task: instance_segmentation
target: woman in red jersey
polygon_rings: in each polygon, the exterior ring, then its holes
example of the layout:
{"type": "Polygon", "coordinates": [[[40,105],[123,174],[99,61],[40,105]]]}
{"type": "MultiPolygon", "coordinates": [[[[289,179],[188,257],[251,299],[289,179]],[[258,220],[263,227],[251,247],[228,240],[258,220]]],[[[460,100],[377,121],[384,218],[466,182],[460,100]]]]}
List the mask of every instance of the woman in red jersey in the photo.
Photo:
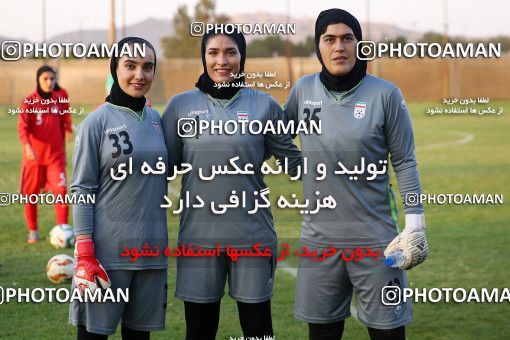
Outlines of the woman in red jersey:
{"type": "MultiPolygon", "coordinates": [[[[72,127],[67,92],[56,85],[56,72],[49,66],[45,65],[38,69],[36,75],[37,89],[23,100],[18,125],[18,132],[22,146],[21,187],[21,195],[39,194],[42,188],[46,187],[51,189],[57,201],[63,200],[62,196],[66,194],[66,167],[65,140],[72,140],[72,127]]],[[[37,204],[27,203],[25,207],[25,219],[29,230],[28,243],[35,243],[39,241],[37,215],[37,204]]],[[[61,203],[55,203],[56,224],[68,224],[68,205],[61,203]]]]}

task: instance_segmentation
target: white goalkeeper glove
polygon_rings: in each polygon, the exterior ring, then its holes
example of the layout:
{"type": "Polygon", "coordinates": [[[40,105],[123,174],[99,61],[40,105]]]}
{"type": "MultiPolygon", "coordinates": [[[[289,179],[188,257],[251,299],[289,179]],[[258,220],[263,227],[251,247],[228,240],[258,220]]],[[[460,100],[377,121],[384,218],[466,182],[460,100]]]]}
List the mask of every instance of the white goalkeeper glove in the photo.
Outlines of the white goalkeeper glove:
{"type": "Polygon", "coordinates": [[[428,255],[428,246],[425,233],[425,219],[423,214],[405,214],[405,229],[393,240],[392,240],[383,253],[387,257],[392,253],[399,250],[403,252],[404,260],[402,264],[399,268],[406,270],[410,269],[424,262],[428,255]]]}

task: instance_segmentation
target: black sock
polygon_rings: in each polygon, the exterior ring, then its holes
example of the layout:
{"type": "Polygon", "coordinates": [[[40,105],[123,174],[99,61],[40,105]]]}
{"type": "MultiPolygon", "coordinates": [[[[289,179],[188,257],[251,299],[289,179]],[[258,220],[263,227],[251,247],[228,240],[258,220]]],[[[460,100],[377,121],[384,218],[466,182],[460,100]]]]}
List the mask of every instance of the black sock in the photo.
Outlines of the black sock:
{"type": "Polygon", "coordinates": [[[81,325],[77,325],[77,340],[106,340],[108,337],[108,335],[98,334],[89,332],[86,330],[86,326],[81,325]]]}
{"type": "Polygon", "coordinates": [[[122,323],[121,330],[122,340],[149,340],[150,338],[150,332],[148,331],[140,331],[129,328],[123,324],[122,323]]]}
{"type": "Polygon", "coordinates": [[[405,340],[405,326],[402,326],[397,328],[384,330],[371,328],[372,327],[366,327],[368,328],[368,332],[371,340],[405,340]]]}
{"type": "Polygon", "coordinates": [[[219,322],[220,310],[221,301],[210,303],[195,303],[184,301],[186,325],[186,340],[215,340],[219,322]]]}
{"type": "Polygon", "coordinates": [[[237,302],[240,322],[244,337],[253,337],[264,338],[264,336],[273,336],[272,320],[271,313],[271,300],[259,303],[249,303],[237,302]]]}
{"type": "Polygon", "coordinates": [[[322,324],[309,323],[309,340],[337,340],[341,339],[343,334],[344,328],[344,320],[332,323],[322,324]]]}

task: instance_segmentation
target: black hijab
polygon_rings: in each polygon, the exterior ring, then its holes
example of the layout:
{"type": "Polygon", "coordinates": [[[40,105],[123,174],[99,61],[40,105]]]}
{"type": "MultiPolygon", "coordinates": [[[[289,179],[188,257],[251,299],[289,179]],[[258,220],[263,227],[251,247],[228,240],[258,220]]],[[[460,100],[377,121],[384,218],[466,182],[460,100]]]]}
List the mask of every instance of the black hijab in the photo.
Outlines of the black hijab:
{"type": "Polygon", "coordinates": [[[315,41],[316,53],[322,66],[322,70],[320,74],[320,80],[328,90],[339,91],[346,91],[350,90],[360,82],[366,74],[367,64],[366,60],[357,59],[351,71],[343,76],[336,76],[330,73],[325,66],[320,53],[319,46],[320,36],[326,32],[328,25],[342,23],[350,27],[358,41],[362,41],[362,29],[357,19],[347,11],[340,9],[333,8],[321,12],[316,20],[315,31],[315,41]]]}
{"type": "MultiPolygon", "coordinates": [[[[201,46],[201,55],[204,71],[200,76],[195,86],[201,90],[201,91],[210,95],[214,98],[221,99],[231,99],[243,86],[232,86],[217,88],[214,81],[210,77],[207,72],[205,57],[205,50],[208,39],[218,34],[211,32],[203,35],[201,46]]],[[[243,33],[235,32],[230,34],[220,34],[226,36],[236,43],[241,56],[239,73],[244,72],[244,68],[246,56],[246,43],[243,33]]],[[[234,81],[238,84],[244,84],[245,80],[244,76],[231,82],[231,86],[234,81]]]]}
{"type": "MultiPolygon", "coordinates": [[[[109,94],[106,98],[106,101],[118,106],[126,107],[136,112],[138,111],[142,111],[146,102],[146,97],[136,98],[127,94],[120,88],[116,72],[117,71],[119,56],[112,56],[110,63],[110,71],[114,81],[109,94]]],[[[154,67],[153,71],[155,72],[156,66],[156,55],[154,47],[146,40],[138,37],[127,37],[119,41],[117,45],[119,54],[124,44],[144,44],[154,52],[154,67]]]]}
{"type": "MultiPolygon", "coordinates": [[[[56,78],[56,73],[54,69],[47,65],[43,65],[45,66],[42,66],[37,70],[36,75],[37,92],[39,96],[45,99],[47,99],[51,98],[52,94],[52,92],[44,92],[40,86],[39,78],[43,72],[52,72],[56,78]]],[[[55,86],[54,90],[58,90],[57,85],[56,83],[55,86]]]]}

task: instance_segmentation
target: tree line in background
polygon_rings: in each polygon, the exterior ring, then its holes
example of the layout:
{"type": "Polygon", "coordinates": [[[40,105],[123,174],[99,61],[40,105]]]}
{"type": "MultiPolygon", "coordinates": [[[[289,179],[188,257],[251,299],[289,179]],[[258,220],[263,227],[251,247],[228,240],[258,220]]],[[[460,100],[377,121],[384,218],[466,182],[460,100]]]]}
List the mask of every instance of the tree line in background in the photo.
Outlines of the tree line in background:
{"type": "MultiPolygon", "coordinates": [[[[211,0],[200,0],[196,5],[194,9],[194,16],[189,16],[186,4],[179,7],[172,20],[174,28],[174,34],[171,36],[163,37],[160,42],[163,49],[165,58],[200,58],[200,46],[201,38],[190,35],[190,26],[192,22],[204,22],[225,23],[229,22],[229,17],[225,15],[220,15],[215,13],[215,2],[211,0]]],[[[278,36],[268,36],[261,39],[256,39],[247,44],[247,57],[264,57],[281,56],[285,55],[287,41],[278,36]]],[[[304,42],[294,43],[290,42],[291,55],[299,57],[307,57],[314,53],[315,48],[312,36],[306,38],[304,42]]]]}
{"type": "Polygon", "coordinates": [[[189,16],[187,12],[187,5],[179,6],[172,20],[175,33],[171,36],[163,37],[160,42],[166,58],[190,58],[188,57],[200,58],[200,43],[201,39],[190,34],[190,27],[192,22],[201,22],[205,23],[210,22],[221,23],[225,23],[229,20],[228,16],[215,14],[215,2],[210,0],[201,0],[194,6],[194,13],[193,17],[189,16]]]}
{"type": "MultiPolygon", "coordinates": [[[[174,34],[161,39],[161,44],[166,58],[200,58],[200,37],[195,37],[190,34],[190,27],[191,23],[196,21],[200,22],[229,23],[229,17],[225,15],[219,15],[215,13],[215,2],[211,0],[201,0],[195,5],[193,17],[188,14],[186,5],[180,6],[173,18],[174,34]]],[[[252,40],[247,46],[247,57],[263,57],[286,56],[287,41],[279,36],[267,36],[263,38],[252,40]]],[[[292,57],[307,57],[315,55],[315,48],[313,36],[308,36],[304,41],[296,43],[289,42],[292,57]]],[[[459,43],[501,43],[501,48],[502,52],[510,51],[510,37],[506,36],[498,36],[487,39],[479,40],[469,40],[458,37],[448,37],[447,41],[452,44],[459,43]]],[[[443,35],[433,32],[427,32],[416,42],[433,43],[443,44],[443,35]]],[[[404,36],[397,36],[396,38],[384,40],[384,42],[400,43],[404,44],[408,42],[404,36]]]]}

